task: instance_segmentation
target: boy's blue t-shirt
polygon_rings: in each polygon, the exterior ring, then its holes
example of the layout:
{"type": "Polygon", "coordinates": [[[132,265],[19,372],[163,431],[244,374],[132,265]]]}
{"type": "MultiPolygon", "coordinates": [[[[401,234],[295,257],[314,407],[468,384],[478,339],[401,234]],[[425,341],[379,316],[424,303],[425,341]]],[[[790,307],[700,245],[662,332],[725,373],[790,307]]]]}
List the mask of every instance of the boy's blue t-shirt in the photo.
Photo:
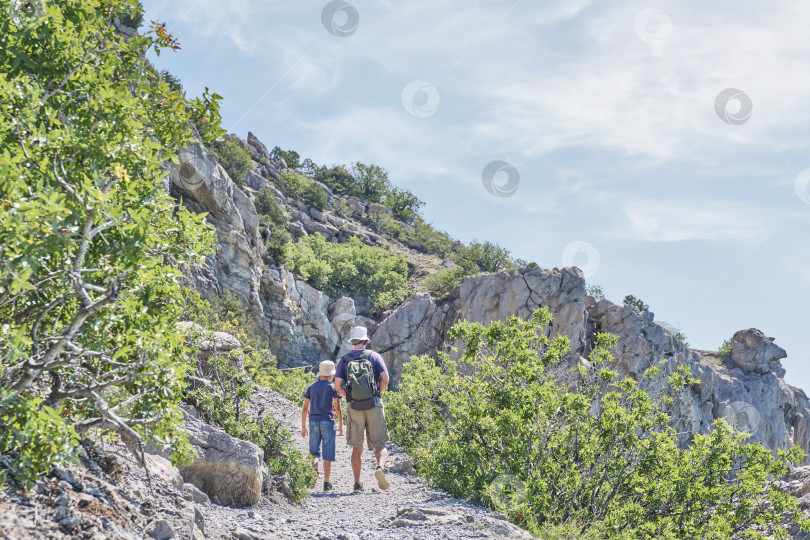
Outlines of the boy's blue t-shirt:
{"type": "Polygon", "coordinates": [[[333,407],[333,400],[339,397],[334,387],[333,383],[327,380],[320,379],[307,388],[303,397],[310,400],[309,422],[334,421],[335,417],[333,407]]]}

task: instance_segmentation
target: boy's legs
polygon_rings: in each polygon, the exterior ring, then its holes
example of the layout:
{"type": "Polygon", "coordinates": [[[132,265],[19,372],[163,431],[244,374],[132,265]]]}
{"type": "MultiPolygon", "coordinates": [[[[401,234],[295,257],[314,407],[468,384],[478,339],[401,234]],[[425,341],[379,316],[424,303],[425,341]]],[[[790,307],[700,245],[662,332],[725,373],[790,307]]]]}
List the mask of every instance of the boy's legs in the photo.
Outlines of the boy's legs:
{"type": "Polygon", "coordinates": [[[315,469],[317,478],[318,466],[321,455],[321,446],[322,436],[319,423],[315,422],[310,422],[309,429],[310,434],[309,441],[309,452],[312,458],[311,462],[311,466],[315,469]]]}
{"type": "Polygon", "coordinates": [[[323,447],[323,458],[324,482],[330,483],[331,465],[335,458],[335,450],[336,426],[334,422],[327,421],[320,423],[320,429],[323,447]]]}

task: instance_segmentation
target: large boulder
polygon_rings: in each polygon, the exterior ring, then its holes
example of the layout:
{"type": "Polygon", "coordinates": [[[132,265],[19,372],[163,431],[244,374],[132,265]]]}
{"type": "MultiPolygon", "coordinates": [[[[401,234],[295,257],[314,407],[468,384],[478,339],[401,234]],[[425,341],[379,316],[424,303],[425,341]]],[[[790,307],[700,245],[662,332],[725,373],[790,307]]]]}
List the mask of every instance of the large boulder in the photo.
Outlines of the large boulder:
{"type": "Polygon", "coordinates": [[[190,442],[198,454],[191,463],[178,467],[185,481],[192,484],[213,499],[216,497],[224,506],[241,507],[257,503],[260,499],[263,480],[263,452],[256,444],[232,437],[223,430],[206,424],[188,411],[183,411],[190,442]]]}
{"type": "Polygon", "coordinates": [[[760,330],[754,329],[737,331],[732,338],[731,343],[732,348],[731,361],[745,372],[752,372],[761,374],[774,373],[781,378],[785,373],[780,360],[787,357],[786,351],[773,343],[775,338],[766,337],[760,330]]]}

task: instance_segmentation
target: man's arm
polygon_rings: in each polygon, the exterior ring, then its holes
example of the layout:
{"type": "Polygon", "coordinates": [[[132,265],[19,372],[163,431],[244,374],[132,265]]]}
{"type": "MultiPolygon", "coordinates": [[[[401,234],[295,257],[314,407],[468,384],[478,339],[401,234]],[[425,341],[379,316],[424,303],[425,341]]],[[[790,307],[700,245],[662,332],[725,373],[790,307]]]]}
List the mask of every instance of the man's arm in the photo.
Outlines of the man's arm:
{"type": "Polygon", "coordinates": [[[380,379],[379,390],[381,392],[385,391],[389,383],[390,378],[388,373],[387,371],[383,371],[380,375],[380,379]]]}
{"type": "Polygon", "coordinates": [[[343,436],[343,422],[342,411],[339,397],[333,400],[333,406],[335,410],[338,434],[338,436],[343,436]]]}
{"type": "Polygon", "coordinates": [[[346,391],[344,387],[344,379],[337,377],[334,380],[335,389],[338,394],[348,400],[348,397],[346,391]]]}
{"type": "Polygon", "coordinates": [[[308,412],[310,405],[310,399],[305,399],[302,411],[301,428],[301,433],[302,437],[307,438],[308,434],[307,425],[307,420],[308,412]]]}

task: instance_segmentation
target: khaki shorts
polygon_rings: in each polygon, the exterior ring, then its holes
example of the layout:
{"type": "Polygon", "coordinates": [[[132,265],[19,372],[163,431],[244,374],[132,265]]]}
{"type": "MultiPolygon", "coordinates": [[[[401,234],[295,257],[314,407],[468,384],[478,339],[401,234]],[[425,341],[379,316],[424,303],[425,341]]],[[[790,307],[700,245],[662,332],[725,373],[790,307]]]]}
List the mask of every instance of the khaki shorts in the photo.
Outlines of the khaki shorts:
{"type": "Polygon", "coordinates": [[[350,405],[346,407],[347,413],[347,428],[346,437],[347,445],[353,447],[362,447],[365,432],[368,449],[384,446],[386,442],[390,440],[386,425],[383,407],[373,407],[369,410],[361,411],[353,410],[350,405]]]}

